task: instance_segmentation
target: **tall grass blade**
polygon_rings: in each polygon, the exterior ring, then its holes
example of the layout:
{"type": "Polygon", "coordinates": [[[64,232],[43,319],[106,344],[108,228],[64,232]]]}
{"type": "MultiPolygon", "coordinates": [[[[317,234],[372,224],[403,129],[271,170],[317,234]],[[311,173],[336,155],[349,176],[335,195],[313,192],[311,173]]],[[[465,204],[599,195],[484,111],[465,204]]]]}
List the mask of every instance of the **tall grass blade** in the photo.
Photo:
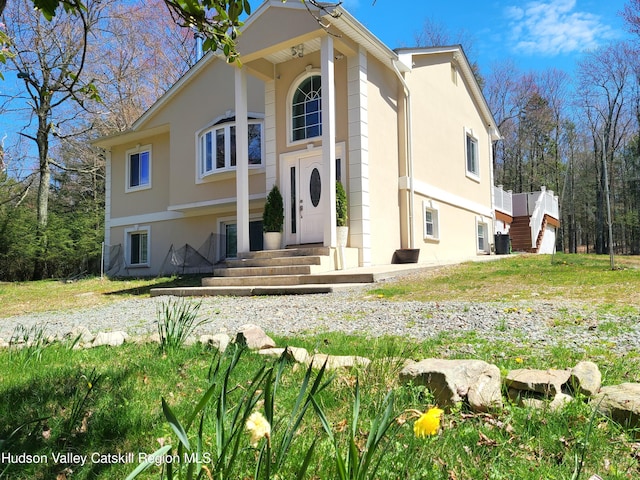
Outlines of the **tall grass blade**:
{"type": "Polygon", "coordinates": [[[124,480],[131,480],[135,479],[138,475],[147,470],[151,466],[155,465],[153,458],[156,457],[161,457],[171,450],[172,446],[171,445],[167,445],[162,447],[154,452],[148,457],[146,461],[137,466],[124,480]]]}
{"type": "Polygon", "coordinates": [[[186,341],[198,327],[208,322],[208,319],[197,321],[198,312],[201,306],[201,302],[193,304],[181,298],[177,300],[171,299],[158,308],[157,314],[158,320],[158,331],[161,351],[165,352],[182,347],[186,341]]]}
{"type": "Polygon", "coordinates": [[[302,480],[305,476],[312,459],[317,441],[316,437],[308,449],[303,462],[296,476],[296,480],[302,480]]]}
{"type": "Polygon", "coordinates": [[[349,480],[345,461],[339,451],[337,443],[330,424],[322,408],[319,404],[315,397],[311,397],[311,402],[324,430],[327,434],[330,440],[334,445],[335,460],[338,477],[341,480],[349,480]]]}
{"type": "Polygon", "coordinates": [[[184,445],[187,450],[191,450],[189,441],[185,430],[174,414],[173,412],[163,397],[162,398],[162,407],[165,417],[169,423],[172,429],[176,434],[182,445],[184,445]]]}

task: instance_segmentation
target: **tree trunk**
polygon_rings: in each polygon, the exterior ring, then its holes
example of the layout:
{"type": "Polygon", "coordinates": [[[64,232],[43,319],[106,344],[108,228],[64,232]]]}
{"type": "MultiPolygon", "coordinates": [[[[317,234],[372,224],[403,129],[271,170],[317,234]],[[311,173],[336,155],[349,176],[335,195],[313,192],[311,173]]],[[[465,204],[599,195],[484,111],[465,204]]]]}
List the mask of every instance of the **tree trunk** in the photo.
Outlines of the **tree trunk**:
{"type": "Polygon", "coordinates": [[[38,131],[36,136],[39,156],[39,183],[37,199],[37,224],[36,237],[37,253],[34,268],[33,280],[39,280],[47,277],[47,262],[46,262],[48,247],[47,229],[48,225],[48,207],[50,190],[51,174],[48,153],[49,141],[48,139],[49,129],[46,115],[39,115],[39,124],[38,131]]]}

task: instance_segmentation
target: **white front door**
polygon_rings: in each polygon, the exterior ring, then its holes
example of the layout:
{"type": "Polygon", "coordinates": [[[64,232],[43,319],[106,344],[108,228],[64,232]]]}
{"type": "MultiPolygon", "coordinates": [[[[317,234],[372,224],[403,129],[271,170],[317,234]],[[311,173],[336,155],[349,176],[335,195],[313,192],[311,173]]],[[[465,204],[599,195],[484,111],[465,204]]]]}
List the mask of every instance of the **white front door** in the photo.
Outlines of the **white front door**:
{"type": "Polygon", "coordinates": [[[299,206],[298,210],[300,223],[300,244],[323,242],[324,238],[324,211],[323,207],[324,203],[321,199],[322,185],[322,156],[315,156],[304,158],[299,160],[299,206]]]}
{"type": "MultiPolygon", "coordinates": [[[[287,245],[315,243],[324,243],[324,231],[326,218],[325,201],[322,189],[327,187],[327,182],[324,176],[323,158],[321,146],[309,149],[282,154],[280,158],[280,184],[283,195],[285,210],[285,241],[287,245]]],[[[346,170],[344,158],[344,143],[338,143],[336,147],[336,181],[343,181],[343,186],[346,178],[346,170]]]]}
{"type": "Polygon", "coordinates": [[[285,220],[285,228],[287,244],[303,244],[324,242],[324,217],[323,202],[321,201],[323,176],[321,151],[310,155],[306,151],[304,155],[291,158],[287,162],[285,204],[286,211],[285,220]]]}

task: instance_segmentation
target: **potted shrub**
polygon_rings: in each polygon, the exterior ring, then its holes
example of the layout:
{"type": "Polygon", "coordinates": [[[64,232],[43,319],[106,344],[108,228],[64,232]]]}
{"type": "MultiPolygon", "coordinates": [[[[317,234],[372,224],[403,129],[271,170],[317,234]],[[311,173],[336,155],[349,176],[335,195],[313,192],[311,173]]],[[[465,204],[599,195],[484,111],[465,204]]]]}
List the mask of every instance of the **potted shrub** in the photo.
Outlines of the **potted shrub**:
{"type": "Polygon", "coordinates": [[[263,245],[266,250],[273,250],[281,248],[282,240],[282,230],[284,219],[284,215],[283,198],[276,184],[269,193],[264,207],[263,218],[263,229],[264,233],[263,240],[263,245]]]}
{"type": "Polygon", "coordinates": [[[336,214],[337,236],[337,245],[342,247],[346,246],[348,237],[348,209],[347,196],[344,188],[341,182],[336,182],[336,214]]]}

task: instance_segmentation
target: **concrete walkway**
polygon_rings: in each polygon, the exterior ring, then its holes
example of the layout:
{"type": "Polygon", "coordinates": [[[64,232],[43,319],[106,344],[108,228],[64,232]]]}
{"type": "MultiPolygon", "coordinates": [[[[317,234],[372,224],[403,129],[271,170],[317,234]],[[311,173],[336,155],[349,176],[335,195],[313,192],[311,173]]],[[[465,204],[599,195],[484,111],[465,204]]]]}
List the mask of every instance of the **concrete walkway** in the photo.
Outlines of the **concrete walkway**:
{"type": "Polygon", "coordinates": [[[161,288],[151,289],[151,297],[166,295],[179,296],[214,296],[218,295],[233,296],[284,295],[330,293],[339,290],[357,287],[407,275],[436,269],[444,266],[457,264],[467,261],[494,261],[510,257],[507,255],[482,255],[465,260],[410,264],[390,264],[362,267],[298,276],[275,276],[271,279],[277,284],[267,285],[213,286],[191,287],[161,288]]]}

